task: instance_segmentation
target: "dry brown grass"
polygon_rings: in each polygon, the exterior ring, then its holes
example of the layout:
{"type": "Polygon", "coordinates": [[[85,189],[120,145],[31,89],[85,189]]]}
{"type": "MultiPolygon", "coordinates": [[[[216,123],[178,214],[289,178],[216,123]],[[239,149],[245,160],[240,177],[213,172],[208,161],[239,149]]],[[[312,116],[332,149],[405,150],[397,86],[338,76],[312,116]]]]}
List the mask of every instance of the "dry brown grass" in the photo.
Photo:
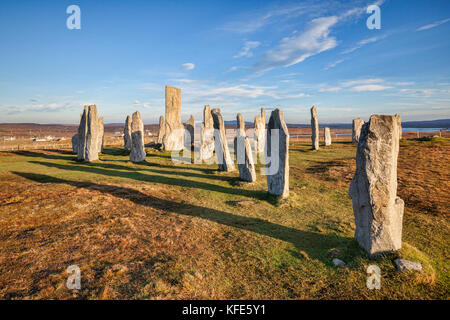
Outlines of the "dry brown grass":
{"type": "Polygon", "coordinates": [[[352,240],[353,218],[347,190],[354,168],[354,146],[348,143],[334,145],[315,152],[307,144],[295,143],[291,149],[291,196],[288,201],[278,202],[265,195],[265,178],[259,175],[256,183],[251,185],[240,183],[235,179],[236,173],[226,174],[218,173],[206,166],[172,166],[168,154],[149,150],[148,164],[132,164],[126,161],[127,157],[115,151],[104,155],[99,163],[87,164],[74,161],[75,156],[62,152],[42,151],[0,154],[0,299],[321,299],[419,299],[448,298],[448,222],[443,218],[445,199],[448,206],[448,162],[449,142],[421,146],[419,142],[403,142],[399,161],[399,195],[404,198],[415,193],[416,202],[406,199],[404,248],[398,255],[424,263],[425,271],[419,274],[400,274],[396,272],[390,256],[371,262],[352,240]],[[383,288],[375,293],[365,288],[366,268],[371,263],[378,263],[383,271],[383,288]],[[73,263],[81,267],[82,290],[68,291],[65,285],[68,275],[64,270],[73,263]],[[335,252],[350,265],[348,269],[337,269],[332,265],[330,252],[335,252]],[[413,190],[415,185],[436,185],[435,196],[427,199],[421,189],[413,190]],[[420,154],[421,163],[410,160],[410,154],[420,154]],[[407,171],[422,172],[420,177],[407,171]]]}

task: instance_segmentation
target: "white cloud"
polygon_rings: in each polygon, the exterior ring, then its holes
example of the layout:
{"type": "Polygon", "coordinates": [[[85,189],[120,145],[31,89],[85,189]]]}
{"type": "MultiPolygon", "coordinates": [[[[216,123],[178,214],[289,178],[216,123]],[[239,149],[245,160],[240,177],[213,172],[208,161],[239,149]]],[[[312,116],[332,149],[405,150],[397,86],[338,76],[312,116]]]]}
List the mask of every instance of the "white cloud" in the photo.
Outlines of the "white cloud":
{"type": "Polygon", "coordinates": [[[344,60],[342,59],[340,60],[338,60],[327,65],[324,69],[324,70],[328,70],[335,67],[337,65],[343,62],[344,60]]]}
{"type": "Polygon", "coordinates": [[[380,36],[376,37],[373,37],[365,39],[362,40],[357,43],[356,46],[353,47],[349,49],[343,51],[342,54],[347,54],[353,52],[362,47],[370,43],[373,43],[380,40],[385,38],[387,36],[380,36]]]}
{"type": "Polygon", "coordinates": [[[133,104],[134,107],[148,108],[150,107],[150,103],[148,102],[142,102],[138,100],[135,100],[135,102],[133,104]]]}
{"type": "Polygon", "coordinates": [[[364,91],[380,91],[392,88],[391,86],[387,86],[375,84],[371,84],[373,85],[365,85],[355,86],[350,89],[353,91],[361,92],[364,91]]]}
{"type": "Polygon", "coordinates": [[[191,70],[195,68],[195,64],[191,63],[186,63],[182,64],[182,69],[185,70],[191,70]]]}
{"type": "Polygon", "coordinates": [[[233,66],[229,68],[226,72],[227,73],[232,72],[238,70],[239,67],[235,66],[233,66]]]}
{"type": "Polygon", "coordinates": [[[448,22],[450,21],[450,18],[448,18],[443,20],[437,21],[436,22],[426,25],[425,25],[415,30],[417,31],[422,31],[430,29],[438,26],[448,22]]]}
{"type": "Polygon", "coordinates": [[[257,72],[264,72],[277,67],[285,67],[297,64],[309,57],[333,48],[337,46],[337,40],[333,37],[329,37],[330,28],[338,22],[338,19],[337,16],[325,17],[315,19],[310,22],[305,32],[303,33],[282,39],[281,43],[274,49],[267,52],[263,58],[250,68],[257,72]]]}
{"type": "Polygon", "coordinates": [[[321,88],[320,87],[319,92],[337,92],[341,90],[343,88],[339,87],[329,87],[325,88],[321,88]]]}
{"type": "Polygon", "coordinates": [[[256,41],[246,41],[243,47],[239,53],[232,58],[250,57],[254,55],[253,54],[251,51],[252,49],[257,48],[260,44],[260,42],[256,41]]]}

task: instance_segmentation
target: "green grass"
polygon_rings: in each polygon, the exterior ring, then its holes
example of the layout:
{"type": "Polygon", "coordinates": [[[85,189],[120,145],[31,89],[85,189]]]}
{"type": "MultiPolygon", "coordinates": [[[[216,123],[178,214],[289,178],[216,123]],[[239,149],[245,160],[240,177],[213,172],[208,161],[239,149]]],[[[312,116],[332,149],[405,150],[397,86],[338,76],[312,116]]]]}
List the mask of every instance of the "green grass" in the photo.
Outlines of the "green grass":
{"type": "MultiPolygon", "coordinates": [[[[351,201],[347,196],[349,179],[353,175],[355,148],[353,144],[341,142],[314,152],[307,143],[293,143],[290,150],[290,198],[283,201],[267,194],[266,178],[258,172],[257,182],[250,184],[239,181],[237,172],[221,173],[216,171],[216,165],[173,165],[169,153],[148,149],[146,162],[134,165],[120,149],[108,148],[98,161],[91,163],[78,162],[71,152],[32,151],[0,154],[0,262],[0,294],[1,298],[114,299],[424,299],[448,299],[449,287],[448,267],[449,226],[445,216],[434,216],[419,206],[405,207],[403,249],[371,261],[353,240],[354,225],[351,201]],[[82,271],[82,289],[73,293],[65,288],[66,268],[73,263],[79,265],[82,271]],[[371,264],[377,264],[382,270],[382,288],[374,291],[366,288],[366,269],[371,264]],[[393,260],[399,256],[422,262],[425,269],[421,272],[396,272],[393,260]],[[340,252],[338,257],[348,263],[348,268],[338,269],[332,263],[332,251],[340,252]]],[[[423,141],[404,141],[401,148],[416,148],[423,141]]],[[[449,141],[439,141],[439,152],[448,152],[449,141]]]]}

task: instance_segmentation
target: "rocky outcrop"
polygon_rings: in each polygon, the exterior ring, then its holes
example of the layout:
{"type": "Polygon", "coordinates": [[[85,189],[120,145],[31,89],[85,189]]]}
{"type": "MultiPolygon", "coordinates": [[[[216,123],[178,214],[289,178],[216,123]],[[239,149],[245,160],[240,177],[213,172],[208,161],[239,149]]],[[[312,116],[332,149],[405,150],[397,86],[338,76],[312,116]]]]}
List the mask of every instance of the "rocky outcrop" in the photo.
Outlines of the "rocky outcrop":
{"type": "Polygon", "coordinates": [[[82,115],[78,132],[78,139],[79,143],[77,151],[78,160],[93,161],[98,160],[99,146],[99,137],[100,133],[99,124],[96,105],[84,106],[84,111],[82,115]]]}
{"type": "Polygon", "coordinates": [[[327,146],[331,145],[332,141],[331,138],[331,134],[330,129],[329,127],[325,127],[324,130],[324,138],[325,146],[327,146]]]}
{"type": "Polygon", "coordinates": [[[397,160],[399,149],[400,116],[378,115],[372,115],[368,123],[363,124],[357,149],[356,160],[356,171],[350,186],[349,193],[352,201],[356,227],[355,238],[361,247],[365,249],[370,256],[401,249],[402,224],[404,203],[397,195],[397,160]]]}
{"type": "Polygon", "coordinates": [[[256,181],[256,173],[253,160],[253,156],[251,148],[249,139],[246,135],[245,128],[245,123],[241,114],[239,113],[237,116],[237,126],[236,137],[234,141],[234,145],[238,167],[241,180],[245,181],[252,182],[256,181]]]}
{"type": "Polygon", "coordinates": [[[289,195],[289,136],[288,129],[284,120],[284,113],[279,109],[275,109],[271,114],[269,121],[267,130],[266,155],[266,171],[268,188],[268,192],[273,195],[279,196],[286,199],[289,195]]]}
{"type": "Polygon", "coordinates": [[[201,144],[200,151],[201,159],[205,161],[212,158],[214,154],[214,123],[209,105],[204,106],[203,119],[203,123],[201,129],[201,144]]]}
{"type": "Polygon", "coordinates": [[[163,142],[163,138],[165,134],[165,125],[164,116],[160,116],[159,123],[159,129],[157,141],[158,144],[162,144],[163,142]]]}
{"type": "Polygon", "coordinates": [[[181,121],[181,89],[176,88],[169,86],[165,86],[165,132],[163,139],[163,144],[164,150],[173,151],[171,150],[177,151],[182,150],[184,145],[184,127],[181,121]]]}
{"type": "Polygon", "coordinates": [[[311,121],[312,137],[311,135],[312,141],[312,147],[314,150],[318,150],[319,148],[319,125],[318,121],[317,110],[315,106],[314,105],[311,109],[311,121]]]}
{"type": "Polygon", "coordinates": [[[185,135],[184,140],[185,148],[189,150],[193,150],[194,144],[195,125],[195,121],[193,115],[191,115],[189,119],[185,124],[185,135]]]}
{"type": "Polygon", "coordinates": [[[364,120],[361,118],[357,118],[352,120],[352,143],[358,143],[360,136],[361,129],[364,123],[364,120]]]}
{"type": "Polygon", "coordinates": [[[131,150],[131,117],[129,116],[128,115],[125,122],[124,131],[124,149],[127,150],[131,150]]]}
{"type": "Polygon", "coordinates": [[[218,166],[218,171],[234,171],[235,169],[234,163],[231,158],[227,141],[224,122],[220,112],[220,109],[216,108],[211,111],[212,116],[214,129],[214,134],[215,152],[217,156],[218,166]]]}
{"type": "Polygon", "coordinates": [[[144,161],[146,157],[146,153],[144,147],[144,126],[140,114],[137,110],[132,116],[131,133],[131,144],[130,161],[135,162],[140,162],[144,161]]]}

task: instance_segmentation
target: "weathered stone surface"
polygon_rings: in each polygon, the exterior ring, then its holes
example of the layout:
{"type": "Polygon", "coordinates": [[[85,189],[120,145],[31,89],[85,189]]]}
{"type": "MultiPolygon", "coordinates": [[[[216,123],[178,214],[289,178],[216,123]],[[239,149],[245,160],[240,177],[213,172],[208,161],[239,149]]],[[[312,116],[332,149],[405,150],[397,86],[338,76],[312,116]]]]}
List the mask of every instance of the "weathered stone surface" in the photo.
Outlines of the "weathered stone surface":
{"type": "Polygon", "coordinates": [[[253,156],[251,148],[249,139],[246,135],[245,128],[245,123],[241,114],[239,113],[237,116],[237,124],[236,137],[234,141],[234,145],[238,167],[241,179],[245,181],[252,182],[256,181],[256,173],[253,160],[253,156]]]}
{"type": "Polygon", "coordinates": [[[266,170],[268,189],[269,193],[286,199],[289,195],[289,136],[288,129],[285,123],[283,112],[279,109],[275,109],[271,114],[269,121],[267,130],[266,153],[266,170]]]}
{"type": "Polygon", "coordinates": [[[331,145],[332,141],[331,138],[331,134],[330,129],[329,127],[325,127],[324,130],[324,136],[325,146],[327,146],[331,145]]]}
{"type": "Polygon", "coordinates": [[[402,223],[404,204],[403,200],[397,197],[397,161],[399,149],[399,124],[400,116],[378,115],[372,115],[368,123],[363,124],[357,149],[356,160],[356,171],[349,189],[349,195],[352,199],[356,227],[355,238],[361,247],[365,249],[369,255],[375,255],[385,252],[394,251],[401,248],[402,223]]]}
{"type": "Polygon", "coordinates": [[[311,109],[311,117],[312,141],[312,146],[314,150],[318,150],[319,148],[319,125],[318,121],[317,110],[315,106],[314,105],[311,109]]]}
{"type": "Polygon", "coordinates": [[[163,138],[165,134],[165,125],[164,116],[160,116],[159,123],[159,130],[158,134],[157,143],[162,144],[163,142],[163,138]]]}
{"type": "Polygon", "coordinates": [[[99,146],[99,137],[100,131],[99,126],[99,122],[97,114],[97,109],[96,105],[84,106],[84,111],[81,119],[78,134],[79,143],[78,150],[78,159],[88,161],[93,161],[98,160],[99,146]]]}
{"type": "Polygon", "coordinates": [[[358,143],[360,137],[361,129],[364,123],[364,120],[361,118],[357,118],[352,120],[352,143],[358,143]]]}
{"type": "Polygon", "coordinates": [[[124,131],[124,149],[127,150],[131,150],[131,127],[132,123],[130,115],[129,117],[128,115],[125,122],[124,131]]]}
{"type": "Polygon", "coordinates": [[[341,268],[346,268],[347,266],[345,262],[337,258],[334,258],[332,261],[335,266],[341,268]]]}
{"type": "Polygon", "coordinates": [[[202,160],[207,160],[212,158],[214,154],[214,147],[215,149],[214,140],[214,123],[209,105],[204,106],[203,119],[203,123],[201,129],[201,145],[200,152],[202,160]]]}
{"type": "Polygon", "coordinates": [[[169,86],[165,86],[165,118],[166,122],[165,129],[165,133],[163,139],[163,145],[164,149],[169,151],[176,150],[174,151],[182,150],[184,145],[184,127],[181,121],[181,89],[176,88],[169,86]]]}
{"type": "Polygon", "coordinates": [[[394,262],[398,271],[411,270],[417,271],[421,271],[422,269],[422,264],[418,262],[415,262],[404,259],[395,259],[394,262]]]}
{"type": "Polygon", "coordinates": [[[194,145],[195,122],[193,115],[191,115],[189,119],[185,124],[185,136],[184,140],[185,148],[192,150],[194,145]]]}
{"type": "Polygon", "coordinates": [[[98,139],[98,148],[99,152],[103,152],[104,146],[104,124],[103,117],[100,117],[98,120],[99,134],[98,139]]]}
{"type": "Polygon", "coordinates": [[[265,113],[265,112],[264,108],[261,108],[261,114],[256,116],[254,120],[254,129],[256,145],[256,151],[261,160],[264,154],[265,142],[266,134],[265,113]]]}
{"type": "Polygon", "coordinates": [[[220,109],[216,108],[211,111],[213,121],[214,129],[214,134],[215,152],[217,156],[218,166],[218,171],[234,171],[235,169],[234,163],[230,155],[228,144],[225,131],[225,127],[223,119],[220,112],[220,109]]]}
{"type": "Polygon", "coordinates": [[[131,144],[130,161],[135,162],[140,162],[144,161],[146,157],[146,153],[144,147],[144,126],[141,117],[140,113],[137,111],[132,114],[131,137],[131,144]]]}
{"type": "Polygon", "coordinates": [[[72,146],[73,152],[77,154],[78,153],[79,139],[78,133],[76,133],[72,138],[72,146]]]}

